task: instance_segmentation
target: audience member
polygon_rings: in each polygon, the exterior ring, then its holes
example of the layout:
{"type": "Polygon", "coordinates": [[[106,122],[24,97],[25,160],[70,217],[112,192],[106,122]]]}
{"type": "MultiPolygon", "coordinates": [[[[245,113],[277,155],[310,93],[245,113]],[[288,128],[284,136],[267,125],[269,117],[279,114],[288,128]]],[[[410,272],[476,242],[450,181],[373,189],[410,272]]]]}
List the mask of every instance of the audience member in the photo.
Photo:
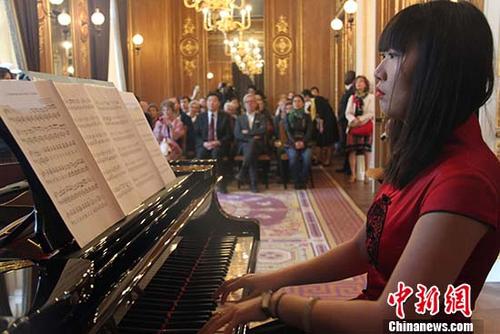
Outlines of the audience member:
{"type": "Polygon", "coordinates": [[[243,162],[240,171],[236,176],[236,180],[243,181],[248,175],[250,180],[250,188],[252,192],[258,192],[257,181],[257,172],[258,156],[265,151],[264,141],[264,137],[266,130],[266,121],[263,115],[256,112],[257,104],[256,99],[254,94],[247,94],[243,99],[245,107],[246,113],[239,116],[236,122],[234,132],[238,147],[238,152],[244,156],[243,162]]]}
{"type": "Polygon", "coordinates": [[[229,116],[223,112],[219,112],[220,102],[219,94],[211,93],[207,97],[207,105],[208,111],[204,113],[199,114],[196,120],[194,129],[196,136],[196,157],[199,159],[217,159],[217,164],[218,174],[224,176],[222,182],[218,185],[219,191],[226,193],[227,165],[223,159],[228,156],[228,152],[232,138],[229,116]]]}
{"type": "Polygon", "coordinates": [[[288,156],[290,169],[292,176],[294,180],[296,189],[304,189],[308,178],[311,164],[311,143],[313,127],[312,121],[310,115],[305,113],[304,106],[305,102],[303,97],[300,95],[295,95],[293,99],[293,108],[287,116],[285,125],[288,139],[286,150],[288,156]]]}
{"type": "MultiPolygon", "coordinates": [[[[365,163],[365,172],[368,168],[371,156],[372,144],[373,121],[375,113],[375,100],[374,95],[369,93],[369,80],[364,76],[357,76],[355,82],[355,94],[350,97],[348,103],[345,114],[348,123],[346,147],[346,152],[348,152],[349,162],[351,173],[349,181],[352,183],[356,181],[356,153],[360,152],[364,153],[365,163]]],[[[365,181],[369,180],[365,176],[365,181]]]]}
{"type": "Polygon", "coordinates": [[[9,69],[2,67],[0,67],[0,80],[10,80],[14,79],[14,75],[11,73],[9,69]]]}
{"type": "Polygon", "coordinates": [[[182,150],[177,141],[185,135],[185,130],[182,122],[178,116],[177,117],[174,111],[175,105],[170,100],[161,105],[160,111],[161,115],[155,125],[153,133],[159,144],[165,141],[169,148],[167,158],[173,160],[180,158],[182,154],[182,150]]]}

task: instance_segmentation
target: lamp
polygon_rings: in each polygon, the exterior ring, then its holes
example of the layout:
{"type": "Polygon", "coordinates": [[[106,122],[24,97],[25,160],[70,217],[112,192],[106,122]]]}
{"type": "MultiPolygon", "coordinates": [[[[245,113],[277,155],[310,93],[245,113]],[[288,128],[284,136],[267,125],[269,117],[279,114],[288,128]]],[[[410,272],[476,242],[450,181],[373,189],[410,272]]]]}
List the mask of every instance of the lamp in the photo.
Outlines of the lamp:
{"type": "Polygon", "coordinates": [[[71,49],[73,45],[71,44],[73,43],[67,40],[66,40],[61,43],[61,44],[64,49],[67,50],[71,49]]]}
{"type": "Polygon", "coordinates": [[[207,78],[208,80],[212,80],[214,77],[214,73],[212,72],[208,72],[207,74],[207,78]]]}
{"type": "Polygon", "coordinates": [[[103,13],[97,8],[96,8],[94,12],[91,16],[91,21],[96,27],[100,27],[105,21],[105,17],[103,13]]]}
{"type": "Polygon", "coordinates": [[[343,21],[338,18],[334,18],[331,22],[331,27],[334,31],[338,31],[342,29],[343,27],[343,21]]]}
{"type": "Polygon", "coordinates": [[[340,37],[340,30],[342,30],[344,25],[340,17],[345,16],[347,22],[346,26],[348,30],[352,29],[354,25],[354,16],[358,9],[358,3],[354,0],[348,0],[344,2],[342,8],[337,12],[337,16],[332,20],[330,25],[332,29],[336,32],[335,35],[336,38],[340,37]],[[343,10],[345,14],[342,13],[343,10]]]}
{"type": "Polygon", "coordinates": [[[241,31],[239,37],[235,37],[231,40],[227,38],[224,41],[226,53],[230,55],[233,62],[237,65],[241,72],[253,78],[254,75],[261,74],[263,69],[264,61],[262,58],[261,51],[258,40],[251,38],[245,40],[241,31]]]}
{"type": "Polygon", "coordinates": [[[65,27],[71,24],[71,17],[67,12],[63,10],[60,14],[57,15],[57,20],[60,25],[65,27]]]}
{"type": "Polygon", "coordinates": [[[354,0],[347,0],[344,4],[343,6],[344,10],[347,14],[353,14],[357,12],[358,6],[357,2],[354,0]]]}
{"type": "Polygon", "coordinates": [[[49,0],[50,4],[53,5],[60,5],[65,1],[63,0],[49,0]]]}
{"type": "Polygon", "coordinates": [[[144,39],[142,35],[140,34],[135,34],[132,38],[132,42],[138,54],[144,41],[144,39]]]}
{"type": "Polygon", "coordinates": [[[235,0],[184,0],[185,7],[193,8],[198,12],[202,12],[203,16],[203,26],[205,30],[210,31],[218,30],[224,33],[231,32],[237,30],[242,31],[250,28],[251,24],[251,16],[252,6],[245,4],[245,0],[241,0],[238,5],[235,0]],[[235,19],[235,11],[239,12],[241,19],[239,20],[235,19]]]}

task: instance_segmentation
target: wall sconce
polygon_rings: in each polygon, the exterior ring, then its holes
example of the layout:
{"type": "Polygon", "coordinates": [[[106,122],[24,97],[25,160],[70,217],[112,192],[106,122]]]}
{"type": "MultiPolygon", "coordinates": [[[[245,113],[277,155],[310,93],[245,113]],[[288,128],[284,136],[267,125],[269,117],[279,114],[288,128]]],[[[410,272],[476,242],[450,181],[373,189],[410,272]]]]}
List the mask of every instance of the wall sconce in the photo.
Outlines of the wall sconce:
{"type": "Polygon", "coordinates": [[[347,14],[352,14],[356,13],[358,9],[358,5],[356,1],[354,0],[349,0],[345,2],[343,6],[344,10],[347,14]]]}
{"type": "MultiPolygon", "coordinates": [[[[358,9],[358,3],[354,0],[346,0],[343,5],[343,10],[345,13],[347,24],[346,26],[349,30],[353,28],[354,24],[354,16],[358,9]]],[[[331,22],[331,27],[335,32],[335,37],[337,40],[340,36],[340,32],[343,28],[344,25],[342,20],[338,17],[343,15],[341,10],[337,15],[331,22]]]]}
{"type": "Polygon", "coordinates": [[[71,17],[66,11],[62,11],[61,13],[57,15],[57,20],[60,25],[66,27],[70,24],[71,24],[71,17]]]}
{"type": "Polygon", "coordinates": [[[336,17],[331,22],[331,28],[335,31],[335,35],[334,35],[337,40],[340,36],[340,31],[343,27],[343,23],[342,20],[336,17]]]}
{"type": "MultiPolygon", "coordinates": [[[[55,9],[51,8],[50,12],[43,6],[41,7],[42,10],[46,15],[52,19],[56,20],[61,26],[66,27],[70,24],[71,24],[71,17],[63,8],[62,12],[60,9],[55,9]]],[[[63,4],[64,0],[49,0],[50,7],[55,6],[59,6],[63,4]]]]}
{"type": "Polygon", "coordinates": [[[103,25],[105,21],[105,17],[103,13],[97,8],[96,8],[94,12],[91,16],[91,21],[93,24],[98,34],[102,31],[102,25],[103,25]]]}
{"type": "Polygon", "coordinates": [[[207,78],[208,80],[212,80],[214,77],[214,73],[210,72],[207,73],[207,78]]]}
{"type": "Polygon", "coordinates": [[[139,53],[142,45],[144,41],[144,39],[142,35],[140,34],[135,34],[132,38],[132,42],[137,53],[139,53]]]}
{"type": "Polygon", "coordinates": [[[348,23],[347,28],[350,29],[353,27],[354,23],[354,16],[358,9],[358,5],[356,1],[354,0],[348,0],[344,3],[343,8],[347,16],[347,21],[348,23]]]}

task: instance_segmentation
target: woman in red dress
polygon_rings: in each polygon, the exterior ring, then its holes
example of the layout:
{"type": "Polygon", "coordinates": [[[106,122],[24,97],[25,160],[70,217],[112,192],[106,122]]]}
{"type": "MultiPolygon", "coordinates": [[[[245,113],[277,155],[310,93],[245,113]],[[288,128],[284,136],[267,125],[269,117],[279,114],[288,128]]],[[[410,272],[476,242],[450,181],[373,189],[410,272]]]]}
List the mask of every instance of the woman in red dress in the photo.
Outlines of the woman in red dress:
{"type": "Polygon", "coordinates": [[[199,333],[214,333],[217,328],[227,325],[225,333],[230,333],[236,325],[275,317],[280,319],[265,327],[256,328],[255,332],[280,333],[267,327],[281,327],[282,334],[303,331],[313,333],[382,333],[390,330],[388,320],[398,319],[396,311],[404,311],[406,321],[430,319],[434,321],[470,322],[469,308],[473,309],[486,278],[498,256],[500,247],[500,163],[482,139],[478,119],[478,110],[492,94],[494,78],[492,33],[483,13],[468,2],[434,1],[408,7],[392,18],[381,35],[378,47],[384,56],[375,73],[377,83],[376,90],[382,110],[392,119],[390,136],[392,156],[385,173],[384,182],[367,215],[366,225],[352,239],[311,260],[273,272],[248,275],[225,282],[218,291],[224,302],[229,293],[240,288],[247,288],[252,292],[248,299],[222,308],[199,333]],[[336,281],[367,273],[367,286],[356,300],[338,301],[310,299],[284,293],[282,287],[336,281]],[[424,287],[439,291],[441,304],[437,314],[428,312],[419,313],[418,293],[424,287]],[[457,295],[449,294],[451,288],[470,286],[470,299],[462,298],[458,313],[446,308],[457,295]],[[398,310],[395,295],[402,287],[404,292],[413,289],[406,301],[398,310]]]}

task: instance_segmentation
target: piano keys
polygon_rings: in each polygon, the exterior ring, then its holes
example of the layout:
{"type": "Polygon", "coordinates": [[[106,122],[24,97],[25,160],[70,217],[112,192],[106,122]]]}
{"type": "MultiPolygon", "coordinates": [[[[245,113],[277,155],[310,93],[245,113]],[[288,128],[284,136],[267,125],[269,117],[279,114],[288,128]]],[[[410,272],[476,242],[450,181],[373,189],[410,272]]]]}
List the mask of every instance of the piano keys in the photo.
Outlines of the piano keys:
{"type": "MultiPolygon", "coordinates": [[[[178,179],[169,189],[163,189],[145,202],[142,209],[115,225],[83,249],[79,249],[74,241],[64,239],[68,234],[61,231],[61,236],[50,235],[65,227],[56,218],[52,221],[40,202],[36,208],[44,213],[43,225],[55,225],[37,232],[37,214],[33,213],[23,227],[23,231],[8,230],[16,236],[0,252],[0,332],[13,333],[195,333],[208,319],[217,306],[212,294],[225,279],[254,271],[259,238],[258,221],[230,216],[221,209],[214,191],[215,176],[214,161],[193,161],[173,163],[178,179]],[[59,240],[57,248],[46,250],[39,241],[47,237],[45,244],[51,244],[50,239],[59,240]]],[[[31,187],[37,182],[30,182],[31,175],[27,178],[31,187]]],[[[242,333],[246,330],[242,326],[238,331],[242,333]]]]}

